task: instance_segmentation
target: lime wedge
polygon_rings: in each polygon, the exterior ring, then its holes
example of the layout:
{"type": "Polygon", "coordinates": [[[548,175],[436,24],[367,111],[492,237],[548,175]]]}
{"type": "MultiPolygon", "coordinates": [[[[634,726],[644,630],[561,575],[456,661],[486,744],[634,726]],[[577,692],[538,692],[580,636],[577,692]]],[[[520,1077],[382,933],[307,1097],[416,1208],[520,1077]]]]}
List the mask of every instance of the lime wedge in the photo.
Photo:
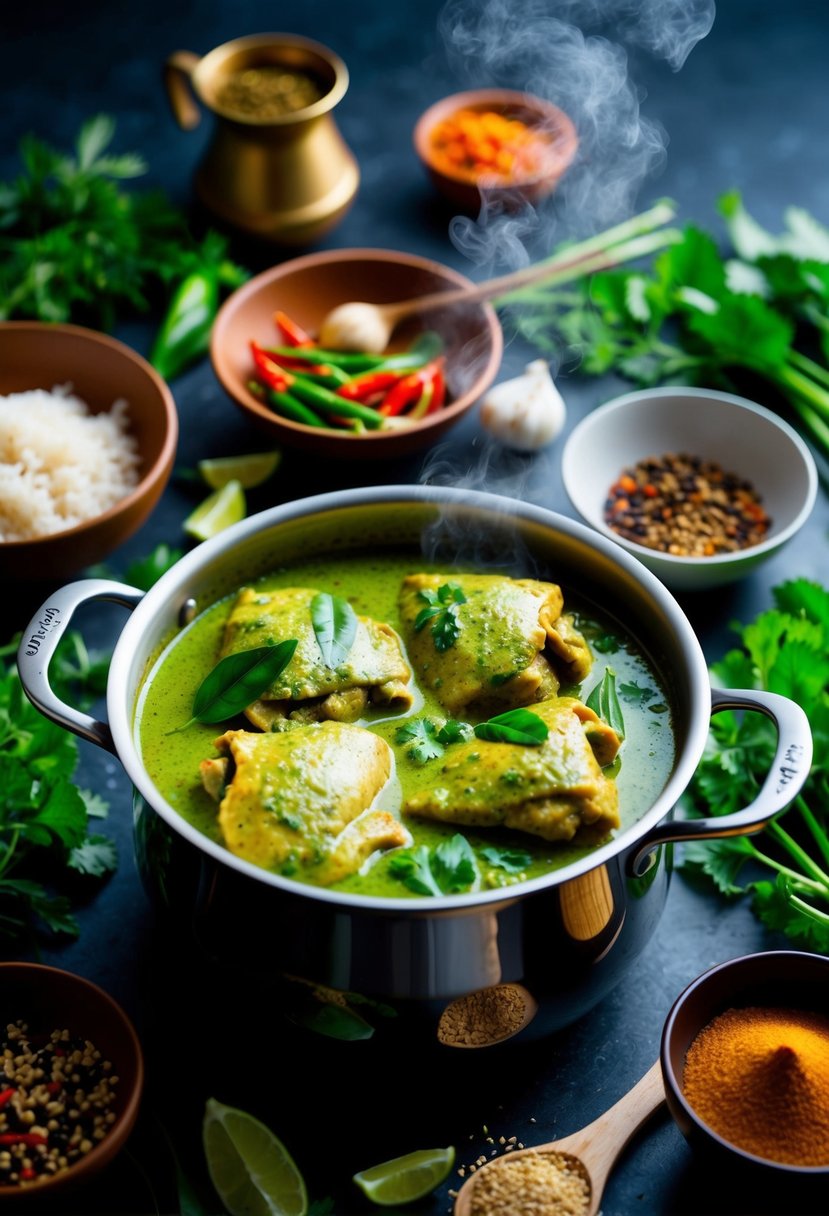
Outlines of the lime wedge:
{"type": "Polygon", "coordinates": [[[447,1177],[454,1163],[455,1151],[451,1146],[446,1148],[419,1150],[369,1168],[353,1176],[353,1181],[373,1203],[383,1206],[389,1206],[411,1202],[427,1195],[447,1177]]]}
{"type": "Polygon", "coordinates": [[[303,1178],[283,1144],[265,1125],[246,1112],[229,1107],[210,1097],[207,1102],[203,1125],[203,1142],[211,1181],[230,1216],[306,1216],[308,1208],[307,1194],[303,1178]]]}
{"type": "Polygon", "coordinates": [[[246,503],[243,489],[239,481],[233,480],[207,497],[186,519],[183,526],[186,533],[199,541],[210,539],[225,528],[243,519],[246,513],[246,503]]]}
{"type": "Polygon", "coordinates": [[[254,488],[267,480],[275,471],[280,463],[282,455],[280,450],[234,456],[204,459],[198,462],[198,469],[204,481],[213,489],[221,489],[230,481],[238,481],[244,489],[254,488]]]}

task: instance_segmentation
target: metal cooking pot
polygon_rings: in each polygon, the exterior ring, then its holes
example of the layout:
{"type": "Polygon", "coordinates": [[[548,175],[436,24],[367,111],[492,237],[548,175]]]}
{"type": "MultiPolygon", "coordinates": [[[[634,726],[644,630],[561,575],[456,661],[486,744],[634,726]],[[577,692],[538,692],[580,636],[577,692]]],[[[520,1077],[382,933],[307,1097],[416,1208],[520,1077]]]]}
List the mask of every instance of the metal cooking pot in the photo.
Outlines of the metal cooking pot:
{"type": "Polygon", "coordinates": [[[664,909],[673,841],[754,833],[796,796],[810,769],[812,746],[807,718],[794,702],[762,691],[711,691],[704,656],[687,618],[665,587],[641,563],[586,527],[549,511],[486,493],[404,486],[361,489],[313,497],[274,508],[240,523],[186,555],[146,594],[123,584],[95,579],[72,583],[48,598],[24,634],[18,657],[24,691],[45,716],[118,755],[136,789],[135,843],[140,873],[155,902],[215,961],[246,975],[278,979],[288,1008],[352,1011],[354,1038],[366,1027],[417,1024],[448,1045],[476,1046],[557,1029],[582,1015],[611,989],[646,946],[664,909]],[[304,886],[239,859],[189,825],[157,791],[143,767],[134,729],[135,704],[148,666],[165,641],[217,598],[277,567],[309,555],[404,547],[445,562],[488,564],[555,580],[618,618],[651,657],[669,690],[677,747],[675,767],[660,797],[608,843],[555,873],[508,888],[419,900],[369,897],[304,886]],[[675,822],[671,814],[702,756],[711,714],[727,708],[758,710],[776,722],[778,750],[762,789],[750,807],[722,818],[675,822]],[[107,688],[108,725],[62,703],[48,685],[49,662],[77,607],[91,600],[111,600],[134,610],[115,647],[107,688]]]}

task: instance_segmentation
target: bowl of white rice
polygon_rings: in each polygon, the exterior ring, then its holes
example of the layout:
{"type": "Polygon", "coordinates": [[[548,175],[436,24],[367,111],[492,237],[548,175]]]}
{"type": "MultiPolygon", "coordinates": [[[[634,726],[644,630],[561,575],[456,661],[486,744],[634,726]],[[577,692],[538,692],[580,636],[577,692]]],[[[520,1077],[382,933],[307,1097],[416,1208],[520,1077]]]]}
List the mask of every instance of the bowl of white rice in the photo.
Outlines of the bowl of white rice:
{"type": "Polygon", "coordinates": [[[169,387],[148,362],[127,346],[108,336],[76,326],[25,322],[0,322],[0,575],[30,580],[64,578],[107,556],[142,525],[159,498],[171,474],[178,432],[176,409],[169,387]]]}

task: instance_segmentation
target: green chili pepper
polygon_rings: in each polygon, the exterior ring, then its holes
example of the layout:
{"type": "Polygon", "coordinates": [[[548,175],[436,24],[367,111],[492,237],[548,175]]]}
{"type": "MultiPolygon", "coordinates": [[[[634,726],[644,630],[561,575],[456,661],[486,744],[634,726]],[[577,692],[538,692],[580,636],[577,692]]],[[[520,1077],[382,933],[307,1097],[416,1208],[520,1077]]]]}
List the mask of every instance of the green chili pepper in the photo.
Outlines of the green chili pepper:
{"type": "Polygon", "coordinates": [[[175,291],[152,348],[149,360],[164,378],[173,378],[208,351],[211,330],[218,310],[218,280],[215,267],[190,273],[179,285],[175,291]]]}
{"type": "Polygon", "coordinates": [[[379,429],[385,421],[377,411],[353,401],[348,400],[315,383],[310,378],[295,376],[293,383],[289,383],[291,393],[306,404],[325,414],[360,419],[368,429],[379,429]]]}
{"type": "Polygon", "coordinates": [[[281,392],[271,389],[266,392],[266,398],[272,409],[283,416],[312,427],[326,427],[327,425],[316,413],[301,401],[288,392],[281,392]]]}

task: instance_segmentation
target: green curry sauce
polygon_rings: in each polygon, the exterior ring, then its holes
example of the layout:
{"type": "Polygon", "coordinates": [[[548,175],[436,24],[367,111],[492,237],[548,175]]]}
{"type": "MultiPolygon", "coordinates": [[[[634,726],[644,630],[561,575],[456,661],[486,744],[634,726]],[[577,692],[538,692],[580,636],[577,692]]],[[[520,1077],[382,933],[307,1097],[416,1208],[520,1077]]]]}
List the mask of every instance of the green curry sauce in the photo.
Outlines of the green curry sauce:
{"type": "MultiPolygon", "coordinates": [[[[138,701],[135,727],[143,762],[157,789],[185,820],[214,841],[222,842],[217,821],[217,805],[201,786],[199,762],[217,754],[212,742],[228,728],[253,729],[244,717],[216,726],[195,723],[178,733],[169,733],[190,719],[195,691],[217,662],[225,624],[236,594],[209,607],[187,627],[175,634],[151,664],[138,701]]],[[[560,690],[585,699],[609,665],[615,672],[626,728],[616,774],[622,830],[635,822],[660,793],[672,770],[675,749],[667,696],[646,656],[614,621],[568,595],[565,587],[565,610],[575,614],[576,624],[591,644],[595,664],[582,686],[560,690]]],[[[358,614],[388,622],[402,635],[397,599],[402,579],[413,571],[451,573],[446,564],[431,564],[413,555],[384,553],[380,555],[363,555],[295,563],[260,580],[254,585],[267,591],[294,586],[314,587],[348,599],[358,614]]],[[[482,887],[505,886],[549,873],[591,852],[588,847],[549,843],[528,834],[501,829],[472,829],[405,817],[415,845],[434,847],[461,830],[476,852],[482,887]],[[480,855],[480,849],[490,846],[528,851],[532,862],[517,876],[493,866],[480,855]]],[[[360,722],[386,739],[396,754],[396,772],[375,805],[397,812],[403,790],[409,793],[433,783],[440,759],[417,763],[407,755],[407,746],[394,741],[398,728],[410,716],[432,715],[440,722],[448,716],[441,706],[418,688],[412,709],[390,716],[388,709],[371,712],[360,722]]],[[[380,897],[419,898],[388,870],[388,853],[332,886],[337,890],[380,897]]],[[[313,872],[299,872],[292,878],[313,883],[313,872]]]]}

